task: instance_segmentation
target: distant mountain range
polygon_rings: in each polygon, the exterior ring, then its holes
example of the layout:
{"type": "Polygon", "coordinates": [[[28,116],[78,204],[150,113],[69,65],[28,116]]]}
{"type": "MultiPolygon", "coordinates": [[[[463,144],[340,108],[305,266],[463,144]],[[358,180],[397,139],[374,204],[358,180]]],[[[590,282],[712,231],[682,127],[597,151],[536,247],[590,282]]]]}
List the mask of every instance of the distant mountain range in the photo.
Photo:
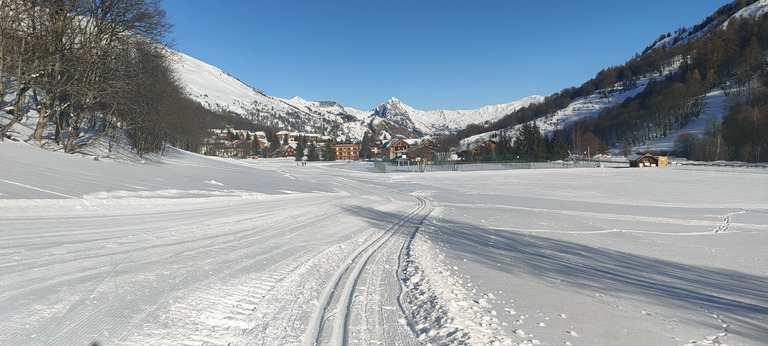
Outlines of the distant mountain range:
{"type": "Polygon", "coordinates": [[[168,49],[168,52],[172,66],[189,96],[211,110],[233,114],[261,124],[296,131],[341,137],[361,138],[365,130],[372,130],[378,137],[407,136],[418,136],[432,134],[453,132],[464,128],[468,125],[494,121],[520,108],[544,100],[543,96],[530,96],[518,101],[495,105],[491,105],[471,110],[447,110],[439,109],[428,111],[416,110],[393,97],[372,109],[365,111],[343,106],[333,101],[307,101],[298,96],[288,99],[271,96],[246,84],[218,68],[179,52],[168,49]]]}
{"type": "MultiPolygon", "coordinates": [[[[209,109],[239,116],[259,124],[283,129],[339,137],[361,138],[364,132],[370,130],[379,138],[398,136],[410,137],[459,131],[472,124],[487,124],[492,123],[521,108],[544,101],[545,97],[536,95],[512,102],[468,110],[448,110],[438,109],[427,111],[414,109],[394,97],[369,110],[360,110],[344,106],[332,101],[310,101],[297,97],[285,99],[272,96],[244,83],[216,67],[179,52],[168,49],[169,57],[183,87],[190,97],[209,109]]],[[[619,103],[643,90],[650,80],[658,80],[676,68],[674,61],[666,62],[665,72],[656,75],[650,73],[642,77],[635,87],[620,92],[614,89],[596,90],[591,94],[574,100],[567,106],[554,111],[539,121],[543,130],[548,131],[582,118],[596,116],[602,109],[619,103]]],[[[646,49],[644,53],[653,49],[666,48],[706,35],[722,14],[717,12],[697,25],[676,30],[673,34],[663,35],[646,49]]],[[[729,17],[757,19],[768,12],[768,0],[759,0],[735,13],[729,17]]]]}

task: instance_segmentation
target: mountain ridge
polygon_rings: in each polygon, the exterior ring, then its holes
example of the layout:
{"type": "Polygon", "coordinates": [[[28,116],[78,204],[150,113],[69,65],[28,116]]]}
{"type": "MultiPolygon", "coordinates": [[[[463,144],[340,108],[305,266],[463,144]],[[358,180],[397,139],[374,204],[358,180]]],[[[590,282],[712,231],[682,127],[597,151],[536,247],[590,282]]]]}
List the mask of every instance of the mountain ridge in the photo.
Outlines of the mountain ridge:
{"type": "MultiPolygon", "coordinates": [[[[415,134],[422,135],[456,131],[469,125],[493,121],[529,104],[542,101],[544,97],[537,94],[517,101],[485,106],[477,109],[461,110],[436,109],[427,111],[418,110],[393,97],[368,110],[361,110],[344,106],[334,101],[309,101],[298,95],[288,99],[271,96],[258,89],[243,82],[219,68],[172,49],[166,49],[167,55],[182,87],[190,98],[212,111],[231,113],[263,125],[340,137],[348,136],[361,138],[365,131],[375,129],[379,122],[388,122],[387,127],[400,127],[415,134]]],[[[396,133],[386,133],[384,137],[393,137],[396,133]]]]}

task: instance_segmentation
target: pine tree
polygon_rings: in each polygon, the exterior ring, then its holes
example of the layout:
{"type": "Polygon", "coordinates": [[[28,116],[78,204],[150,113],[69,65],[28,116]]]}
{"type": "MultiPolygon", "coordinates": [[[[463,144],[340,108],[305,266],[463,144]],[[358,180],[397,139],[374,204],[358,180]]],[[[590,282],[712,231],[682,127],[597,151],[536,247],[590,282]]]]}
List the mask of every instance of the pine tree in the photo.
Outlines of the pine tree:
{"type": "Polygon", "coordinates": [[[360,146],[359,157],[364,160],[372,158],[373,154],[370,148],[371,139],[369,137],[369,132],[366,131],[361,141],[360,146]]]}
{"type": "Polygon", "coordinates": [[[274,131],[270,131],[267,133],[267,137],[268,141],[272,147],[273,150],[279,147],[279,142],[280,142],[275,132],[274,131]]]}
{"type": "Polygon", "coordinates": [[[556,129],[553,133],[551,140],[549,141],[548,152],[548,157],[553,160],[562,160],[568,157],[569,154],[562,131],[560,129],[556,129]]]}
{"type": "Polygon", "coordinates": [[[319,153],[315,144],[316,143],[312,143],[310,144],[309,145],[307,155],[308,161],[318,161],[320,160],[319,153]]]}
{"type": "Polygon", "coordinates": [[[323,160],[326,161],[333,161],[337,160],[337,157],[336,152],[333,147],[330,141],[326,142],[325,147],[323,151],[323,160]]]}
{"type": "Polygon", "coordinates": [[[539,127],[534,123],[529,122],[524,124],[514,140],[513,149],[514,154],[525,160],[538,161],[544,160],[546,155],[546,139],[541,134],[539,127]]]}
{"type": "Polygon", "coordinates": [[[302,161],[304,156],[304,149],[305,149],[301,142],[297,142],[295,150],[296,148],[295,159],[297,161],[302,161]]]}
{"type": "Polygon", "coordinates": [[[510,160],[514,159],[514,155],[511,138],[505,133],[497,133],[496,139],[497,141],[495,149],[494,154],[497,160],[510,160]]]}

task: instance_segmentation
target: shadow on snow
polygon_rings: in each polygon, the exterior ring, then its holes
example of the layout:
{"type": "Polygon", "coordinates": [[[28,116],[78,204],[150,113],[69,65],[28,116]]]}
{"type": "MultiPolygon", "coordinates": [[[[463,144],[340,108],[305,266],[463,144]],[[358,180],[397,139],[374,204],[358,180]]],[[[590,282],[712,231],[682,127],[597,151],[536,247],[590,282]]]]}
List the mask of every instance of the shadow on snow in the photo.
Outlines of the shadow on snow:
{"type": "MultiPolygon", "coordinates": [[[[729,333],[762,343],[768,333],[768,278],[730,270],[687,265],[674,262],[534,235],[508,231],[482,228],[474,225],[454,222],[435,225],[434,231],[420,230],[470,260],[513,275],[528,275],[560,284],[565,283],[576,288],[614,294],[624,299],[649,300],[661,305],[674,307],[700,313],[706,310],[723,314],[730,326],[729,333]]],[[[380,226],[384,222],[395,222],[403,216],[364,207],[348,207],[349,212],[369,220],[372,224],[380,226]]],[[[713,318],[713,328],[722,329],[721,325],[713,318]]]]}

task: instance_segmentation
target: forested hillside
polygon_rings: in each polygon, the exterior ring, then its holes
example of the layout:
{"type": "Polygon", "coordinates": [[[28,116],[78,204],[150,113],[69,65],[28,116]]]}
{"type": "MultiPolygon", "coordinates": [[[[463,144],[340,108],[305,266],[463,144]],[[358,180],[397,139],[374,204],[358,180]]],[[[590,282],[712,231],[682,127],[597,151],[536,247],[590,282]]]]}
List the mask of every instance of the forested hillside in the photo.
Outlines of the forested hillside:
{"type": "Polygon", "coordinates": [[[641,77],[648,74],[664,77],[659,79],[651,78],[642,91],[618,104],[604,109],[595,117],[582,118],[562,129],[568,144],[575,153],[585,151],[588,144],[581,139],[597,137],[603,146],[639,146],[654,138],[665,137],[682,129],[701,114],[705,94],[712,90],[721,90],[727,97],[727,109],[721,123],[712,122],[702,137],[687,133],[682,133],[676,154],[699,160],[738,160],[754,162],[768,160],[768,90],[768,72],[766,61],[768,49],[768,13],[754,18],[734,18],[735,14],[757,1],[739,1],[725,6],[696,26],[660,36],[658,40],[624,64],[602,70],[594,78],[577,88],[573,87],[547,97],[544,102],[521,109],[488,126],[471,126],[459,133],[460,138],[487,132],[498,131],[544,117],[564,108],[578,98],[596,94],[609,98],[612,92],[635,89],[641,77]],[[671,73],[663,74],[664,67],[671,64],[676,67],[671,73]]]}
{"type": "Polygon", "coordinates": [[[106,0],[90,1],[45,0],[41,1],[5,1],[0,8],[0,73],[2,77],[2,109],[7,114],[0,125],[0,135],[5,136],[14,124],[29,116],[38,117],[32,138],[71,153],[91,145],[104,138],[112,139],[126,133],[134,150],[140,155],[161,150],[164,142],[183,149],[194,150],[202,141],[210,112],[187,98],[178,86],[166,60],[166,50],[161,44],[170,28],[159,0],[106,0]]]}
{"type": "Polygon", "coordinates": [[[727,108],[722,123],[711,123],[703,138],[697,138],[685,133],[681,134],[680,155],[700,160],[718,160],[765,161],[768,157],[765,149],[768,130],[768,75],[766,71],[766,52],[768,48],[768,16],[763,16],[760,20],[738,19],[729,21],[728,25],[715,30],[709,35],[687,43],[680,43],[670,48],[657,49],[647,53],[651,62],[680,58],[680,64],[678,70],[659,83],[650,83],[643,92],[619,105],[606,109],[595,118],[585,119],[574,124],[574,130],[581,132],[591,132],[611,143],[627,142],[635,145],[654,138],[665,137],[673,131],[681,129],[701,113],[703,96],[708,91],[719,87],[727,97],[727,108]]]}

